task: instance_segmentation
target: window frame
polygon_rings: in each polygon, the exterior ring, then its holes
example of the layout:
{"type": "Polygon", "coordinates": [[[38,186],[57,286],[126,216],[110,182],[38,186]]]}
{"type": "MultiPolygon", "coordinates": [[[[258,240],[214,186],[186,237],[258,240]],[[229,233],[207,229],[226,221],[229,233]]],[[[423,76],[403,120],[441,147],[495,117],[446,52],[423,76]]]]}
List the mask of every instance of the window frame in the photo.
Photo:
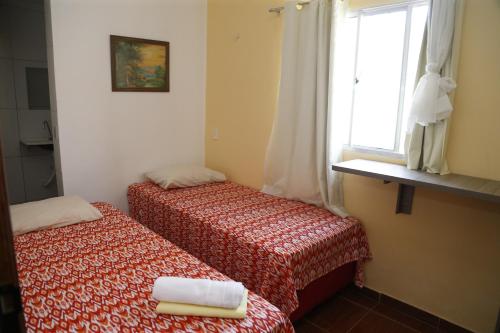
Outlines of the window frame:
{"type": "Polygon", "coordinates": [[[410,0],[400,3],[364,8],[348,12],[346,16],[349,18],[356,18],[356,38],[354,56],[354,63],[352,83],[351,103],[349,113],[349,122],[348,143],[344,145],[344,149],[357,152],[386,156],[402,160],[406,156],[400,152],[405,96],[408,66],[408,59],[411,29],[412,25],[412,12],[415,7],[429,5],[429,0],[410,0]],[[404,11],[406,15],[405,28],[403,45],[403,53],[402,62],[400,67],[401,71],[400,85],[397,116],[396,131],[393,149],[389,149],[365,146],[357,145],[352,144],[353,121],[354,115],[354,103],[356,92],[356,81],[358,65],[358,60],[361,22],[363,16],[370,16],[394,12],[396,11],[404,11]]]}

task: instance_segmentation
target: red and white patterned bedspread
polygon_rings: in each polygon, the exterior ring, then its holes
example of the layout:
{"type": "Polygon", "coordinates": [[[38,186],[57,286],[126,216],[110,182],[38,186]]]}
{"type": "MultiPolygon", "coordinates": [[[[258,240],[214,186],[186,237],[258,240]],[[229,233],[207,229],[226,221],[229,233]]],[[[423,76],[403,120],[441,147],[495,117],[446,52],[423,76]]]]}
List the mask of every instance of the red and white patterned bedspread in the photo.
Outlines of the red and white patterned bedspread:
{"type": "Polygon", "coordinates": [[[83,331],[104,332],[294,332],[287,317],[275,307],[257,295],[250,292],[247,317],[241,320],[165,315],[154,312],[157,302],[150,297],[155,277],[165,275],[226,280],[225,276],[154,233],[108,204],[99,203],[94,205],[105,215],[101,220],[20,235],[15,238],[17,261],[26,324],[28,332],[79,332],[83,331]]]}
{"type": "Polygon", "coordinates": [[[305,288],[309,283],[347,263],[357,261],[356,284],[361,285],[363,281],[363,264],[370,256],[366,234],[360,222],[353,218],[342,218],[320,208],[299,202],[268,195],[247,187],[230,182],[214,183],[196,187],[165,190],[151,182],[129,185],[128,198],[131,216],[156,232],[230,277],[243,282],[246,287],[268,300],[289,315],[298,307],[297,291],[305,288]]]}

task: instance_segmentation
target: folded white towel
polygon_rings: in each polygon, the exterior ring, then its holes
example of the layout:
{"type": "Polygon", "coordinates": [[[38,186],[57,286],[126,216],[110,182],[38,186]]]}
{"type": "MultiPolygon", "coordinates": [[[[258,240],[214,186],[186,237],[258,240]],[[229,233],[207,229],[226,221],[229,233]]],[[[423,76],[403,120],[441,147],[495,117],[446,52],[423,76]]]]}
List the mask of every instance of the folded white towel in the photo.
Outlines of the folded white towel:
{"type": "Polygon", "coordinates": [[[241,303],[244,295],[245,288],[242,283],[231,281],[217,281],[205,279],[193,279],[174,277],[159,277],[155,281],[153,289],[153,298],[159,301],[191,304],[218,307],[234,309],[238,307],[241,303]]]}

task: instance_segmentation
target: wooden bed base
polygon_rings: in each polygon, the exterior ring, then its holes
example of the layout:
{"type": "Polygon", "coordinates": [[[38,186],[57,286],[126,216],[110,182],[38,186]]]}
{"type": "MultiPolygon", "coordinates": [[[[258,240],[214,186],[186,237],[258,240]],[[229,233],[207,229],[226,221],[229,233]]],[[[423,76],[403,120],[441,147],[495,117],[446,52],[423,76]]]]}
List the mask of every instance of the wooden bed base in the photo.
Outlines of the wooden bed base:
{"type": "Polygon", "coordinates": [[[328,299],[341,289],[353,282],[356,269],[356,262],[351,262],[338,268],[324,276],[312,282],[303,289],[297,291],[299,302],[299,308],[294,311],[290,316],[291,321],[297,321],[314,308],[328,299]]]}

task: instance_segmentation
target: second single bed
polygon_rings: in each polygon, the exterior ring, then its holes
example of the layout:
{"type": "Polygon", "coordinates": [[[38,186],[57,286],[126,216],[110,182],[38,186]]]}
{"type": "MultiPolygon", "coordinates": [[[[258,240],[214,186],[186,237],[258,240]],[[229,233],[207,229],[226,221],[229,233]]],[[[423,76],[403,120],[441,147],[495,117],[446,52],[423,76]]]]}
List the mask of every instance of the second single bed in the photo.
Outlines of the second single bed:
{"type": "Polygon", "coordinates": [[[307,302],[309,308],[324,297],[331,286],[338,288],[353,280],[360,286],[363,282],[363,264],[370,256],[366,234],[360,222],[353,218],[342,218],[318,207],[265,194],[250,188],[231,182],[211,183],[193,187],[166,190],[151,182],[130,185],[128,192],[129,208],[132,216],[151,229],[232,278],[243,282],[245,286],[271,302],[292,318],[296,319],[300,303],[307,302]],[[309,288],[313,292],[300,299],[300,292],[309,288]]]}

